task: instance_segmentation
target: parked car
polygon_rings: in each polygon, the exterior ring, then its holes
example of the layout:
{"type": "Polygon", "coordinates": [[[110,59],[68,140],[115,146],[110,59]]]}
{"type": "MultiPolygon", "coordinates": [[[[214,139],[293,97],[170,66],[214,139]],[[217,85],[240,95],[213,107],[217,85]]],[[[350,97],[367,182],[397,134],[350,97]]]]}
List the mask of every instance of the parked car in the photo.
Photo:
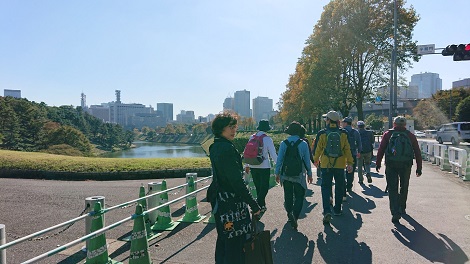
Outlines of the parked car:
{"type": "Polygon", "coordinates": [[[437,132],[437,130],[425,130],[424,132],[427,138],[436,138],[437,132]]]}
{"type": "Polygon", "coordinates": [[[414,135],[418,138],[425,138],[426,136],[426,134],[424,132],[416,130],[414,133],[414,135]]]}
{"type": "Polygon", "coordinates": [[[437,131],[436,139],[441,145],[444,142],[450,142],[454,145],[458,145],[460,142],[465,141],[470,142],[470,122],[452,122],[454,123],[443,124],[437,131]]]}

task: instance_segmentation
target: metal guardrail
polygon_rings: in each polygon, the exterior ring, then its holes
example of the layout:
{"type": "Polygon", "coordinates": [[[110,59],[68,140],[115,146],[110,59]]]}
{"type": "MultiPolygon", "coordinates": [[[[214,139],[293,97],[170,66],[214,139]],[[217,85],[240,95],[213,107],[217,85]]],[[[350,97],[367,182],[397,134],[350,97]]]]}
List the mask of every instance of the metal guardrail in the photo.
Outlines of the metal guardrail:
{"type": "MultiPolygon", "coordinates": [[[[86,235],[62,246],[31,259],[22,263],[32,263],[45,258],[56,254],[68,248],[81,242],[83,242],[95,237],[126,222],[147,214],[163,207],[168,206],[185,198],[195,195],[199,192],[208,188],[210,186],[206,186],[189,193],[143,212],[142,215],[136,215],[134,214],[113,224],[107,226],[86,235]]],[[[97,213],[91,210],[91,212],[59,224],[20,238],[0,246],[0,252],[4,252],[8,248],[15,245],[41,235],[64,226],[69,225],[86,218],[87,217],[91,217],[97,213]]],[[[185,183],[162,191],[157,192],[117,205],[107,208],[101,210],[100,214],[104,214],[110,211],[121,208],[148,198],[178,189],[183,188],[189,184],[185,183]]],[[[208,176],[194,181],[194,183],[209,180],[213,176],[208,176]]]]}

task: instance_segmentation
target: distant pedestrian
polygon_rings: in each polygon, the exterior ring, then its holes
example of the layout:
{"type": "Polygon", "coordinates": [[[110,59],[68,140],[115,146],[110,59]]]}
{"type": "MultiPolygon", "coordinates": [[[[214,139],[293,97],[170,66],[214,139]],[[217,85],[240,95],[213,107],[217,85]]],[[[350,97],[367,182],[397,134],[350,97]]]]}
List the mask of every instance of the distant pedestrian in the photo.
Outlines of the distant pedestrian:
{"type": "Polygon", "coordinates": [[[410,176],[413,163],[413,156],[417,162],[416,176],[421,176],[422,172],[422,158],[418,142],[414,134],[406,129],[406,119],[402,116],[397,116],[394,120],[392,129],[390,129],[383,134],[377,155],[376,167],[377,173],[380,169],[382,159],[385,154],[385,172],[389,196],[389,204],[393,223],[398,223],[402,215],[406,214],[406,206],[410,176]]]}
{"type": "Polygon", "coordinates": [[[346,198],[346,192],[351,193],[354,179],[354,174],[357,164],[357,160],[361,155],[362,148],[361,139],[360,135],[358,131],[352,127],[352,117],[347,117],[343,119],[342,124],[343,129],[345,129],[348,135],[348,140],[350,147],[351,152],[354,162],[352,166],[353,169],[352,172],[346,172],[346,190],[344,194],[344,201],[346,198]]]}
{"type": "Polygon", "coordinates": [[[276,181],[281,184],[284,190],[284,204],[287,214],[288,220],[293,228],[297,229],[298,225],[297,221],[300,215],[304,203],[307,186],[306,175],[308,178],[308,184],[313,182],[309,153],[309,145],[299,137],[305,133],[305,129],[300,123],[293,121],[287,128],[285,132],[290,135],[287,139],[281,142],[275,169],[276,181]]]}
{"type": "Polygon", "coordinates": [[[359,133],[361,138],[362,150],[358,159],[357,158],[358,163],[357,167],[358,169],[358,173],[359,183],[362,184],[364,179],[363,174],[363,166],[365,171],[368,183],[372,183],[372,180],[370,172],[370,168],[373,149],[374,140],[374,136],[371,130],[365,130],[365,123],[362,121],[358,121],[357,124],[359,133]]]}
{"type": "Polygon", "coordinates": [[[318,165],[321,164],[322,178],[321,186],[323,210],[323,223],[328,225],[332,217],[331,212],[330,199],[332,192],[332,182],[334,177],[335,183],[335,203],[333,208],[334,214],[338,216],[342,214],[342,200],[345,188],[345,180],[344,175],[346,166],[348,172],[352,171],[353,160],[347,137],[347,132],[344,130],[339,128],[339,121],[340,117],[338,113],[334,111],[327,112],[327,125],[325,129],[321,130],[317,136],[318,140],[314,155],[315,165],[318,169],[318,165]]]}
{"type": "Polygon", "coordinates": [[[258,204],[261,208],[261,216],[267,211],[265,199],[267,195],[269,188],[269,183],[271,168],[271,164],[270,160],[276,163],[277,157],[276,150],[272,138],[266,134],[270,129],[269,120],[260,120],[257,128],[258,132],[251,136],[250,139],[251,140],[255,137],[262,138],[262,153],[263,161],[258,165],[252,165],[248,164],[245,168],[247,173],[251,172],[256,190],[257,194],[257,200],[258,204]]]}
{"type": "Polygon", "coordinates": [[[237,129],[237,119],[229,113],[224,113],[216,116],[212,123],[212,130],[215,136],[214,142],[209,149],[211,162],[213,173],[213,182],[210,187],[215,186],[214,195],[210,194],[212,208],[215,218],[217,234],[217,238],[215,250],[215,261],[217,264],[238,263],[244,263],[244,256],[243,245],[246,240],[246,236],[251,230],[251,220],[250,213],[248,209],[248,204],[255,216],[260,214],[260,210],[259,206],[253,198],[243,180],[243,168],[241,156],[232,142],[235,136],[237,129]]]}

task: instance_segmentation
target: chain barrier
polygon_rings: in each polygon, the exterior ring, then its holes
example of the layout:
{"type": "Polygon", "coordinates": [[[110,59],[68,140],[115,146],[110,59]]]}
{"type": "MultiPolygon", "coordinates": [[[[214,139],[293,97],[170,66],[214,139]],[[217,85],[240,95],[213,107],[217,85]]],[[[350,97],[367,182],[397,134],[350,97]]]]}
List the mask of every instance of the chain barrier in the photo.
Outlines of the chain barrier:
{"type": "MultiPolygon", "coordinates": [[[[134,203],[120,207],[120,209],[125,209],[133,206],[138,204],[138,202],[134,202],[134,203]]],[[[144,195],[146,196],[150,194],[150,190],[144,195]]],[[[106,205],[108,207],[112,207],[110,206],[106,205]]]]}
{"type": "MultiPolygon", "coordinates": [[[[64,232],[75,224],[77,222],[73,222],[61,230],[53,234],[41,237],[31,238],[25,241],[41,241],[58,235],[64,232]]],[[[18,236],[7,232],[6,235],[11,238],[15,240],[21,238],[21,236],[18,236]]],[[[87,208],[86,206],[85,209],[77,216],[79,217],[81,216],[86,212],[87,208]]]]}

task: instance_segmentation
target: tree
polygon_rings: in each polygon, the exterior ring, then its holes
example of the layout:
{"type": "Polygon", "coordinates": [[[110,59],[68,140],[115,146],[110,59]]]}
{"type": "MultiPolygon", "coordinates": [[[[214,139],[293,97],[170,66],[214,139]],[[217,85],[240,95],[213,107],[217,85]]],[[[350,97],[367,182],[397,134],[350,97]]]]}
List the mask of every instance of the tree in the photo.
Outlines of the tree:
{"type": "Polygon", "coordinates": [[[432,129],[439,126],[444,123],[448,122],[448,118],[446,116],[437,105],[433,100],[421,100],[413,110],[413,115],[421,127],[429,129],[432,129]]]}
{"type": "Polygon", "coordinates": [[[456,112],[457,105],[464,99],[470,96],[470,88],[456,88],[449,90],[441,90],[436,93],[432,95],[432,98],[436,104],[439,108],[450,121],[455,120],[456,112]]]}
{"type": "Polygon", "coordinates": [[[458,104],[456,111],[457,121],[470,121],[470,96],[468,96],[458,104]]]}
{"type": "Polygon", "coordinates": [[[381,116],[378,116],[373,113],[372,113],[365,119],[365,123],[369,126],[370,126],[372,130],[379,131],[383,129],[383,123],[384,125],[383,118],[385,117],[381,116]]]}
{"type": "MultiPolygon", "coordinates": [[[[359,119],[363,119],[363,113],[362,106],[363,102],[372,96],[376,88],[387,84],[390,73],[390,65],[393,42],[391,38],[393,34],[393,0],[332,0],[324,9],[321,18],[315,26],[313,34],[308,38],[301,57],[298,61],[294,74],[290,76],[286,91],[282,94],[280,107],[282,119],[295,118],[296,113],[309,117],[313,116],[317,119],[328,110],[333,109],[341,112],[344,116],[348,115],[351,108],[355,106],[358,111],[359,119]]],[[[396,39],[399,50],[397,57],[397,66],[400,71],[407,69],[413,60],[420,59],[417,55],[411,56],[416,48],[416,43],[411,39],[413,30],[419,18],[412,6],[406,9],[402,0],[397,1],[399,25],[396,39]]]]}

